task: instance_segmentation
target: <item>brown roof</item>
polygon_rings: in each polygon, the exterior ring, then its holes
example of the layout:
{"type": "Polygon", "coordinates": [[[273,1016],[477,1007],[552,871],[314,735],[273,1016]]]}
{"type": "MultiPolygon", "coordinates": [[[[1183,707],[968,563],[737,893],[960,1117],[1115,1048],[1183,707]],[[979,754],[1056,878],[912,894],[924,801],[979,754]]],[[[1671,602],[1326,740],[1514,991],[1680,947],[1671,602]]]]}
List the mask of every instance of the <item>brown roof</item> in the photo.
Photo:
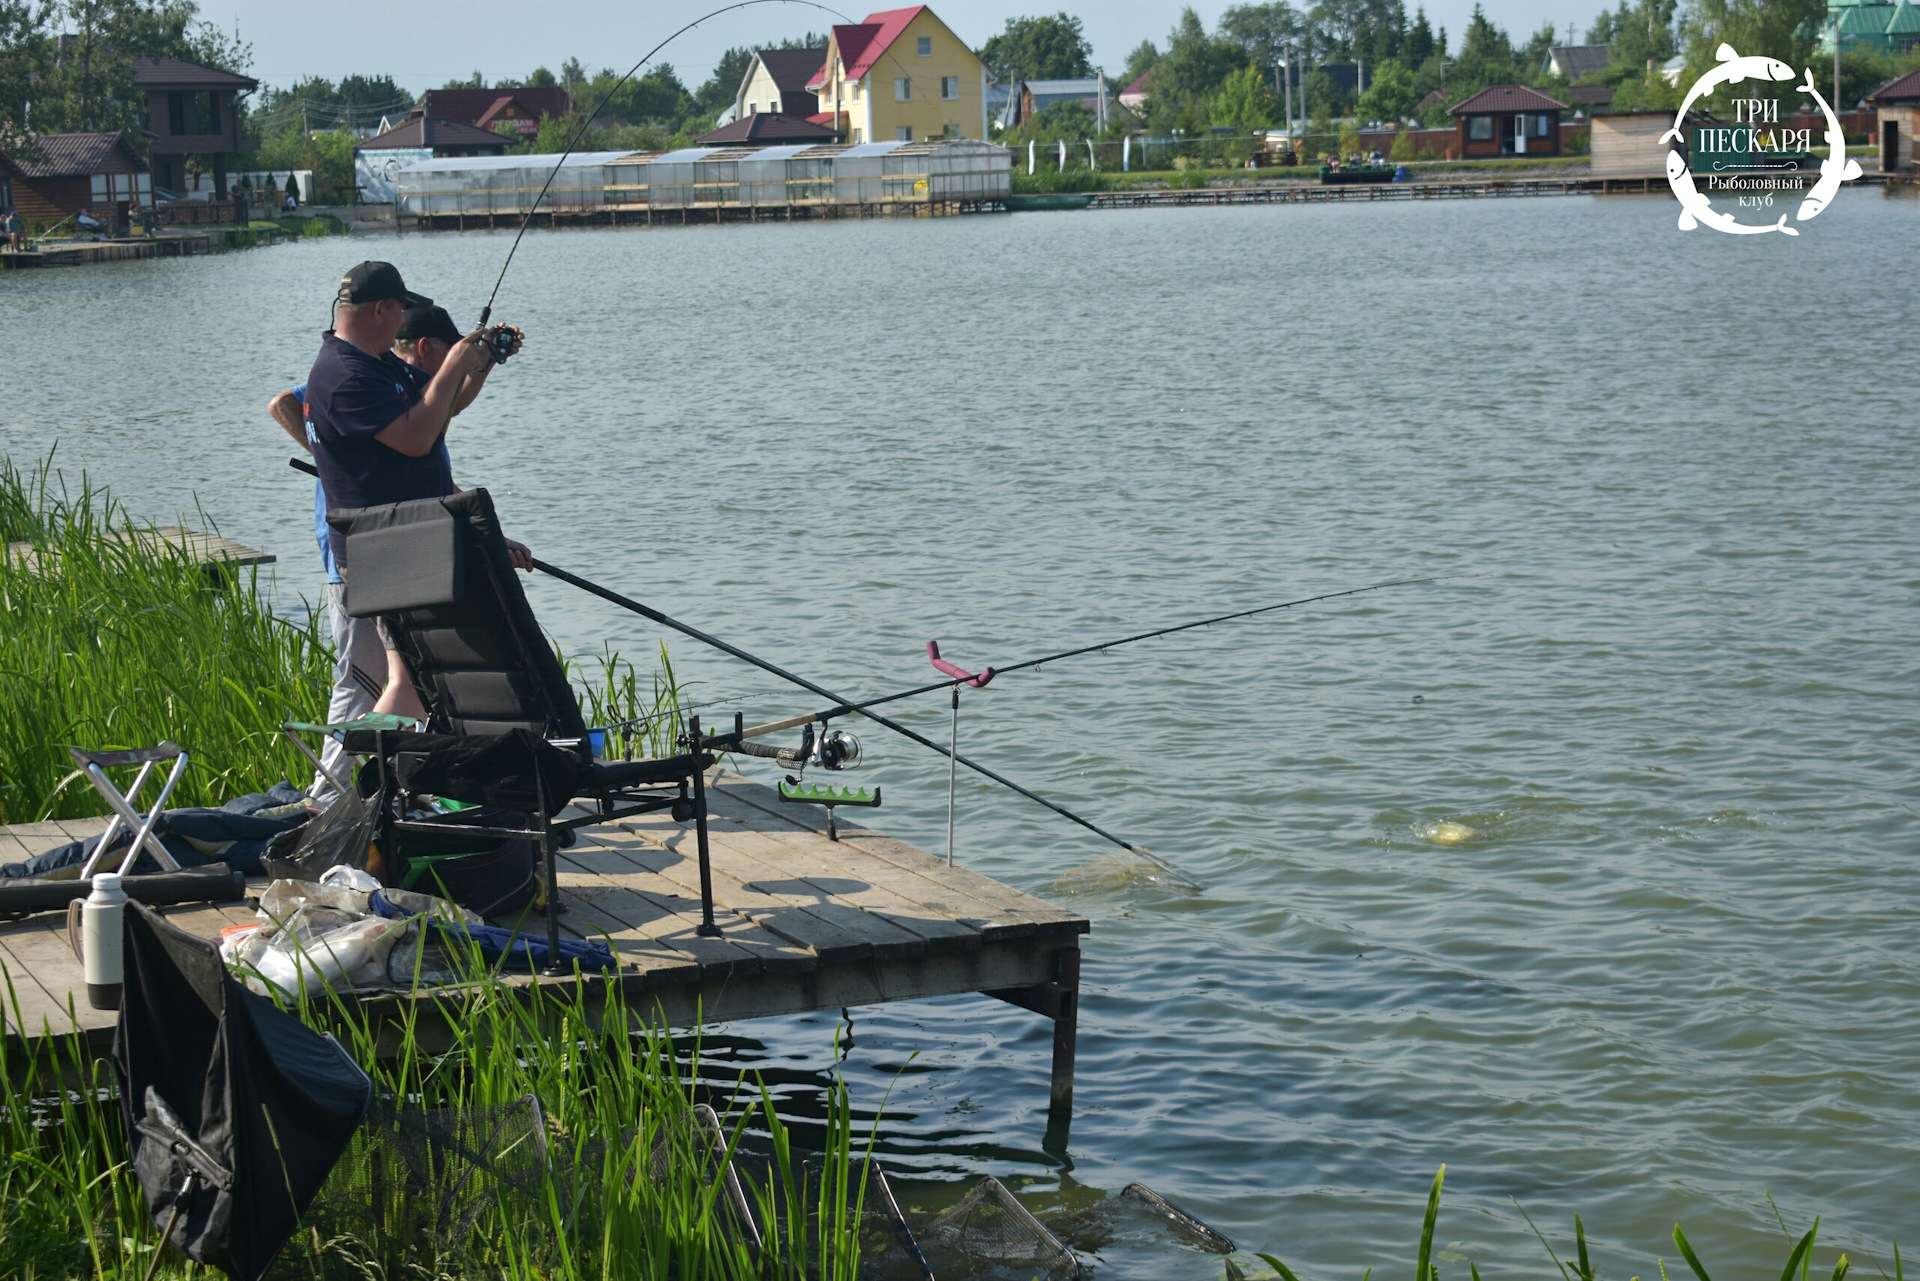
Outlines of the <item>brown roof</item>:
{"type": "Polygon", "coordinates": [[[1566,104],[1526,86],[1508,84],[1490,86],[1448,110],[1455,116],[1474,114],[1496,114],[1504,112],[1555,111],[1568,109],[1566,104]]]}
{"type": "Polygon", "coordinates": [[[141,88],[202,90],[211,89],[231,89],[250,92],[258,88],[258,83],[255,79],[179,59],[155,59],[137,56],[134,61],[134,83],[141,88]]]}
{"type": "Polygon", "coordinates": [[[48,178],[86,176],[101,171],[102,164],[117,148],[134,162],[136,170],[146,170],[146,162],[120,132],[107,133],[70,133],[39,135],[36,140],[40,154],[38,158],[29,158],[18,153],[8,156],[9,162],[23,178],[48,178]]]}
{"type": "Polygon", "coordinates": [[[784,92],[805,92],[812,78],[823,69],[827,51],[824,46],[817,49],[763,49],[755,52],[778,88],[784,92]]]}
{"type": "Polygon", "coordinates": [[[1906,101],[1920,99],[1920,70],[1915,70],[1897,78],[1868,95],[1868,101],[1877,103],[1884,102],[1906,101]]]}
{"type": "Polygon", "coordinates": [[[503,154],[510,144],[509,140],[488,130],[457,120],[427,117],[415,117],[398,126],[356,145],[355,151],[407,148],[497,148],[496,154],[503,154]]]}
{"type": "Polygon", "coordinates": [[[1446,102],[1446,96],[1442,90],[1436,88],[1417,103],[1415,110],[1416,113],[1424,112],[1430,108],[1437,106],[1444,106],[1446,102]]]}
{"type": "Polygon", "coordinates": [[[560,117],[572,113],[574,105],[566,90],[558,86],[481,89],[431,89],[421,96],[411,113],[415,118],[429,117],[475,123],[504,97],[512,97],[534,115],[560,117]]]}
{"type": "Polygon", "coordinates": [[[768,145],[786,143],[825,143],[837,141],[840,135],[835,130],[801,117],[779,113],[758,113],[742,117],[699,137],[696,141],[702,145],[747,144],[768,145]]]}

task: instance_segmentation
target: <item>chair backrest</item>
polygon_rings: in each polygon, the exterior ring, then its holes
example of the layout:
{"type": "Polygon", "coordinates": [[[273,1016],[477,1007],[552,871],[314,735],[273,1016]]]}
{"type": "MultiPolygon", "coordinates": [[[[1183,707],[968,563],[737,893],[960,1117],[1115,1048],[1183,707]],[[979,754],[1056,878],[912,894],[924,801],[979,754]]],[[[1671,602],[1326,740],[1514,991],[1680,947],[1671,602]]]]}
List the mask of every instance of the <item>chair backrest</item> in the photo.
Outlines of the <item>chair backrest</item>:
{"type": "Polygon", "coordinates": [[[514,571],[488,490],[477,488],[444,497],[328,513],[329,524],[344,533],[348,611],[356,617],[383,616],[398,649],[408,661],[432,731],[453,734],[496,734],[523,727],[545,738],[583,738],[587,732],[578,702],[553,650],[543,636],[514,571]]]}

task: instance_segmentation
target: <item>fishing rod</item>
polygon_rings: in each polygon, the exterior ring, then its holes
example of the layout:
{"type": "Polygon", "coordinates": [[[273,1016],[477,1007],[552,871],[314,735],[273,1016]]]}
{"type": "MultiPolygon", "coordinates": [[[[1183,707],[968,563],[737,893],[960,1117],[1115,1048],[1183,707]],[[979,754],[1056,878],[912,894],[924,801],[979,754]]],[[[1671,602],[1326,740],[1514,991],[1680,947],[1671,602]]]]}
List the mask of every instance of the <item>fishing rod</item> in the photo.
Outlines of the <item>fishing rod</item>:
{"type": "Polygon", "coordinates": [[[480,316],[479,325],[483,328],[488,324],[498,292],[531,220],[566,160],[584,138],[588,129],[616,92],[627,83],[664,48],[685,33],[716,17],[732,11],[767,4],[795,4],[820,10],[851,25],[852,19],[829,6],[809,0],[738,0],[691,21],[660,42],[608,89],[573,133],[525,215],[480,316]]]}
{"type": "MultiPolygon", "coordinates": [[[[539,571],[757,667],[846,709],[857,710],[852,703],[822,686],[703,631],[601,585],[535,558],[531,564],[539,571]]],[[[1124,840],[1087,819],[887,717],[870,711],[858,710],[861,715],[1033,801],[1150,862],[1196,890],[1205,887],[1144,847],[1124,840]]],[[[703,747],[732,739],[731,734],[711,737],[703,747]]]]}
{"type": "MultiPolygon", "coordinates": [[[[967,685],[982,687],[999,676],[1094,652],[1100,652],[1133,643],[1317,602],[1399,587],[1478,577],[1474,574],[1457,574],[1389,581],[1272,604],[1161,628],[1109,641],[1083,646],[997,668],[989,667],[977,674],[963,673],[938,682],[929,683],[805,716],[759,728],[767,733],[814,721],[823,722],[847,713],[864,713],[867,709],[908,698],[967,685]]],[[[939,662],[937,648],[931,651],[937,666],[949,671],[950,666],[939,662]]]]}

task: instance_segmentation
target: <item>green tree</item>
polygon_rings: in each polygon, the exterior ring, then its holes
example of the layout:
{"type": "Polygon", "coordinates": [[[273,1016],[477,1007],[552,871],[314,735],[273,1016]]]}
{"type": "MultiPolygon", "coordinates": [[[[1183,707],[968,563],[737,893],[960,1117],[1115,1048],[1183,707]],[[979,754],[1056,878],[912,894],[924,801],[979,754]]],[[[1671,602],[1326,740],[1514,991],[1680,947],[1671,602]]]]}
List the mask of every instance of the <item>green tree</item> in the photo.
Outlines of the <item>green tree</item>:
{"type": "Polygon", "coordinates": [[[735,47],[726,50],[711,76],[693,96],[701,111],[711,115],[716,114],[733,102],[754,56],[751,48],[735,47]]]}
{"type": "Polygon", "coordinates": [[[1282,109],[1278,97],[1267,78],[1257,66],[1250,64],[1242,70],[1229,76],[1211,102],[1210,123],[1216,126],[1230,126],[1238,133],[1252,133],[1272,128],[1281,117],[1282,109]]]}
{"type": "Polygon", "coordinates": [[[1008,18],[1004,30],[990,38],[978,53],[998,82],[1005,83],[1021,80],[1086,78],[1092,75],[1091,47],[1084,35],[1082,20],[1063,11],[1051,16],[1008,18]]]}
{"type": "Polygon", "coordinates": [[[1406,59],[1409,65],[1417,69],[1436,53],[1436,46],[1433,30],[1422,7],[1417,9],[1414,21],[1408,32],[1406,48],[1406,59]]]}
{"type": "Polygon", "coordinates": [[[1219,35],[1244,50],[1244,56],[1259,68],[1269,71],[1282,60],[1284,46],[1291,41],[1297,53],[1305,45],[1309,30],[1303,14],[1282,0],[1278,3],[1233,5],[1223,13],[1218,24],[1219,35]]]}
{"type": "Polygon", "coordinates": [[[1682,23],[1682,40],[1687,60],[1687,79],[1699,76],[1716,64],[1714,54],[1723,41],[1744,54],[1765,54],[1797,67],[1809,65],[1815,44],[1826,22],[1826,0],[1691,0],[1682,23]]]}
{"type": "Polygon", "coordinates": [[[1627,0],[1622,0],[1612,19],[1608,69],[1603,78],[1617,82],[1645,77],[1649,62],[1657,69],[1679,50],[1675,26],[1676,0],[1641,0],[1630,6],[1627,0]]]}
{"type": "Polygon", "coordinates": [[[477,69],[468,77],[463,79],[459,78],[450,79],[439,87],[450,90],[469,89],[483,89],[488,87],[484,74],[477,69]]]}
{"type": "Polygon", "coordinates": [[[1418,97],[1415,92],[1413,75],[1405,64],[1395,59],[1387,59],[1371,70],[1367,91],[1358,98],[1354,110],[1362,121],[1397,122],[1411,116],[1418,97]]]}
{"type": "Polygon", "coordinates": [[[1120,79],[1120,87],[1124,88],[1155,67],[1160,57],[1159,51],[1151,40],[1143,40],[1129,55],[1120,79]]]}
{"type": "Polygon", "coordinates": [[[47,32],[50,10],[26,0],[0,0],[0,146],[17,152],[25,146],[30,127],[31,106],[39,81],[44,77],[49,50],[47,32]]]}
{"type": "Polygon", "coordinates": [[[1245,65],[1245,52],[1230,41],[1209,36],[1193,8],[1185,7],[1169,36],[1166,53],[1156,65],[1152,103],[1156,110],[1177,112],[1192,104],[1207,105],[1227,78],[1245,65]]]}

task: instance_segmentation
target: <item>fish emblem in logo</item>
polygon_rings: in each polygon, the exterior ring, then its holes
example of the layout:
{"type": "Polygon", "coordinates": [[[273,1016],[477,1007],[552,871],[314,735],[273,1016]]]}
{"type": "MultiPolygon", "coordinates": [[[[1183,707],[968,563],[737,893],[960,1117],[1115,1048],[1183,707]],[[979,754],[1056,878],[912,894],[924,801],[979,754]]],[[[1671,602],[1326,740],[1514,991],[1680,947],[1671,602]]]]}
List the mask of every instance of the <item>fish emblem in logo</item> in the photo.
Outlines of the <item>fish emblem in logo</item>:
{"type": "Polygon", "coordinates": [[[1680,230],[1692,230],[1703,224],[1717,230],[1733,234],[1762,234],[1775,232],[1798,237],[1798,229],[1787,225],[1787,215],[1783,213],[1776,224],[1751,225],[1738,222],[1732,215],[1716,211],[1706,196],[1697,190],[1685,159],[1678,150],[1669,150],[1666,159],[1667,176],[1671,189],[1683,207],[1678,222],[1680,230]]]}
{"type": "Polygon", "coordinates": [[[1742,82],[1749,79],[1762,79],[1778,81],[1792,81],[1793,70],[1783,62],[1762,56],[1740,56],[1729,44],[1721,43],[1716,52],[1718,66],[1701,77],[1694,85],[1676,114],[1674,126],[1660,138],[1660,142],[1681,141],[1683,124],[1687,114],[1697,101],[1722,85],[1742,82]]]}
{"type": "Polygon", "coordinates": [[[1816,101],[1827,121],[1826,138],[1830,155],[1820,163],[1820,179],[1802,200],[1797,215],[1800,221],[1810,220],[1831,204],[1843,182],[1858,179],[1862,173],[1858,161],[1847,157],[1843,130],[1834,110],[1814,86],[1810,68],[1806,72],[1806,82],[1797,87],[1816,101]]]}

